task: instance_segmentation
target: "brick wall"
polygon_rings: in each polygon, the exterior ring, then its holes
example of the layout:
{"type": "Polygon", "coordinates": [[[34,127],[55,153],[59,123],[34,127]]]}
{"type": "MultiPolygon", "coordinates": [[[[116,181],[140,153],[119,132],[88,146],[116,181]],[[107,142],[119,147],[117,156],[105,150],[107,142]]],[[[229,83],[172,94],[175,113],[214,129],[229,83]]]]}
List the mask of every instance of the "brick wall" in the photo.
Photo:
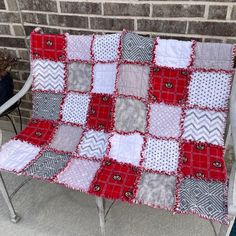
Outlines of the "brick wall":
{"type": "MultiPolygon", "coordinates": [[[[154,36],[158,35],[167,38],[172,38],[187,39],[192,38],[201,41],[227,42],[232,43],[236,43],[236,0],[212,0],[208,1],[198,0],[185,0],[181,1],[161,0],[157,1],[147,0],[107,0],[99,1],[93,0],[89,1],[43,0],[0,0],[0,49],[4,48],[8,48],[12,54],[22,58],[13,71],[16,92],[22,87],[29,73],[29,65],[27,45],[28,43],[28,37],[32,29],[38,26],[42,27],[44,32],[57,33],[68,32],[74,34],[98,32],[102,33],[119,31],[124,28],[136,31],[141,34],[154,36]]],[[[29,92],[24,98],[22,104],[22,113],[25,123],[31,114],[31,95],[29,92]]],[[[17,114],[13,114],[13,118],[18,121],[17,114]]]]}

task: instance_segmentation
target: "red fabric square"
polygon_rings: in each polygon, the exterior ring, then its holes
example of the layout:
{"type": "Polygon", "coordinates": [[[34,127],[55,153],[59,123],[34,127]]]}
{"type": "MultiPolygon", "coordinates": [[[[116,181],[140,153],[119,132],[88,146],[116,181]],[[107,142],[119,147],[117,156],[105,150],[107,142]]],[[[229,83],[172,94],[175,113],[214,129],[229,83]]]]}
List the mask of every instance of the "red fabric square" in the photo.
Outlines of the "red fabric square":
{"type": "Polygon", "coordinates": [[[89,109],[89,113],[87,121],[87,126],[90,128],[97,130],[104,130],[107,132],[111,130],[113,125],[112,111],[113,103],[114,105],[114,100],[111,95],[93,94],[91,98],[89,109]]]}
{"type": "Polygon", "coordinates": [[[186,101],[187,89],[189,75],[188,77],[188,71],[184,69],[173,69],[158,67],[156,67],[151,69],[151,85],[150,89],[149,94],[150,99],[155,102],[164,102],[168,104],[172,104],[174,105],[181,104],[186,101]]]}
{"type": "Polygon", "coordinates": [[[227,177],[224,160],[223,155],[224,157],[224,152],[223,147],[215,145],[211,145],[206,143],[185,142],[182,147],[183,152],[182,163],[182,173],[186,176],[191,176],[196,178],[200,178],[208,180],[212,180],[225,181],[227,177]]]}
{"type": "Polygon", "coordinates": [[[65,61],[66,57],[65,46],[66,44],[65,35],[60,34],[54,35],[50,34],[46,34],[32,33],[31,36],[31,48],[32,58],[35,59],[48,59],[56,61],[65,61]]]}
{"type": "Polygon", "coordinates": [[[52,121],[44,120],[40,120],[32,119],[24,130],[19,133],[15,138],[20,140],[25,141],[38,146],[41,146],[45,144],[48,144],[51,139],[53,132],[56,126],[56,123],[52,121]]]}
{"type": "Polygon", "coordinates": [[[105,159],[102,164],[95,177],[91,184],[89,192],[96,195],[113,199],[120,199],[124,201],[132,202],[135,197],[136,183],[142,172],[138,168],[131,165],[127,165],[121,164],[113,160],[105,159]]]}

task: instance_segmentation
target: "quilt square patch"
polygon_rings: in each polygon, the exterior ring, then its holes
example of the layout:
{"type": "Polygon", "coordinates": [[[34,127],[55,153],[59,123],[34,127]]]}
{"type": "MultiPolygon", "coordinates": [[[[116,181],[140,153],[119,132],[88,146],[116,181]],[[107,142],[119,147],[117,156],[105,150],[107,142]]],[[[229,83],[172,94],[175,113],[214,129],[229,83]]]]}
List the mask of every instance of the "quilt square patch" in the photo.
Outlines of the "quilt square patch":
{"type": "Polygon", "coordinates": [[[136,133],[135,134],[125,135],[114,134],[110,139],[111,146],[109,154],[109,157],[118,161],[118,162],[125,163],[129,163],[135,166],[138,166],[141,159],[141,155],[142,147],[144,141],[142,136],[140,134],[136,133]]]}
{"type": "Polygon", "coordinates": [[[192,73],[191,78],[189,89],[189,97],[188,101],[189,105],[196,105],[201,107],[205,107],[218,109],[220,108],[225,109],[227,108],[230,91],[232,75],[221,72],[205,72],[197,71],[192,73]]]}
{"type": "Polygon", "coordinates": [[[65,170],[60,173],[59,174],[56,179],[56,182],[66,185],[68,187],[86,192],[88,191],[91,183],[96,173],[100,166],[99,162],[82,159],[72,159],[68,166],[67,166],[65,170]]]}
{"type": "Polygon", "coordinates": [[[89,107],[89,114],[87,120],[87,126],[90,128],[98,130],[102,130],[109,131],[112,129],[113,125],[113,119],[111,109],[112,111],[114,101],[113,97],[109,95],[96,94],[92,94],[91,99],[91,101],[89,107]]]}
{"type": "Polygon", "coordinates": [[[43,59],[47,59],[57,61],[63,61],[66,59],[66,55],[65,48],[66,42],[65,35],[59,34],[46,34],[32,33],[31,36],[31,52],[33,59],[39,59],[39,58],[43,59]]]}
{"type": "Polygon", "coordinates": [[[159,66],[164,66],[174,68],[186,68],[190,65],[191,61],[192,47],[193,42],[189,41],[184,41],[169,39],[157,39],[157,45],[155,51],[155,64],[159,66]]]}
{"type": "Polygon", "coordinates": [[[130,165],[123,165],[114,161],[109,160],[104,160],[102,165],[95,177],[92,184],[91,184],[89,192],[93,194],[111,199],[118,199],[132,203],[135,197],[135,193],[136,183],[141,174],[139,169],[135,167],[135,168],[130,165]]]}
{"type": "Polygon", "coordinates": [[[188,74],[189,74],[187,70],[174,69],[158,67],[154,67],[151,71],[151,85],[150,89],[149,96],[152,101],[163,102],[167,103],[168,104],[174,104],[172,105],[182,104],[185,102],[187,94],[187,89],[189,77],[188,74]]]}
{"type": "Polygon", "coordinates": [[[46,60],[34,60],[32,63],[32,67],[34,79],[33,86],[33,90],[43,90],[48,91],[63,92],[64,86],[65,66],[63,63],[46,60]]]}
{"type": "Polygon", "coordinates": [[[181,184],[180,188],[179,197],[180,200],[178,209],[183,212],[187,212],[191,211],[209,218],[226,223],[225,221],[227,214],[226,197],[225,199],[224,193],[225,187],[226,187],[224,183],[211,181],[200,180],[190,179],[186,178],[181,184]]]}
{"type": "Polygon", "coordinates": [[[158,137],[175,138],[179,137],[180,133],[180,123],[182,110],[181,108],[176,106],[166,105],[162,103],[158,104],[154,104],[150,105],[150,111],[149,128],[149,132],[154,135],[158,137]]]}
{"type": "Polygon", "coordinates": [[[177,171],[179,155],[179,143],[175,141],[158,140],[153,138],[148,138],[146,143],[143,166],[147,169],[155,171],[161,171],[169,173],[171,172],[175,172],[177,171]]]}
{"type": "Polygon", "coordinates": [[[94,65],[94,76],[93,87],[92,92],[97,93],[103,93],[112,94],[115,90],[115,82],[116,78],[117,64],[115,63],[107,64],[103,64],[99,63],[94,65]]]}
{"type": "Polygon", "coordinates": [[[70,160],[70,157],[64,154],[57,154],[53,152],[49,151],[44,151],[29,167],[24,170],[24,172],[28,175],[44,179],[51,179],[53,178],[65,168],[67,164],[70,160]]]}
{"type": "Polygon", "coordinates": [[[87,61],[91,60],[91,44],[93,37],[92,35],[67,35],[67,55],[69,60],[78,60],[87,61]]]}
{"type": "Polygon", "coordinates": [[[214,180],[225,181],[227,177],[226,172],[224,161],[224,152],[223,147],[214,145],[210,145],[206,143],[186,142],[182,144],[183,155],[182,158],[182,167],[181,172],[186,176],[191,176],[196,178],[200,178],[208,180],[214,180]]]}
{"type": "Polygon", "coordinates": [[[59,119],[59,115],[60,105],[62,101],[62,94],[58,94],[43,92],[34,92],[33,97],[33,112],[32,117],[36,119],[55,120],[59,119]]]}
{"type": "Polygon", "coordinates": [[[195,54],[194,67],[197,68],[222,69],[229,70],[233,69],[232,68],[232,58],[231,53],[232,55],[233,46],[232,44],[216,43],[205,43],[197,42],[196,45],[195,50],[195,54]]]}
{"type": "Polygon", "coordinates": [[[50,121],[44,120],[40,120],[32,119],[28,124],[26,128],[19,133],[15,138],[15,139],[25,141],[32,144],[37,146],[41,146],[49,143],[49,141],[50,141],[54,131],[57,124],[58,123],[50,121]]]}
{"type": "Polygon", "coordinates": [[[10,140],[10,141],[6,143],[1,147],[0,158],[0,169],[4,169],[10,171],[14,171],[18,173],[31,161],[37,156],[40,150],[41,149],[31,144],[17,140],[10,140]]]}
{"type": "Polygon", "coordinates": [[[128,32],[124,36],[122,42],[122,59],[127,61],[138,62],[151,62],[152,60],[152,55],[154,44],[154,40],[148,37],[144,37],[137,34],[128,32]]]}
{"type": "Polygon", "coordinates": [[[82,124],[82,125],[86,123],[86,117],[87,115],[90,98],[90,96],[86,94],[72,93],[68,93],[64,101],[64,105],[62,111],[62,120],[68,122],[82,124]]]}
{"type": "Polygon", "coordinates": [[[173,209],[175,202],[175,194],[176,178],[175,176],[171,176],[156,174],[145,172],[144,172],[138,185],[138,189],[136,199],[137,202],[151,206],[164,208],[173,209]]]}
{"type": "Polygon", "coordinates": [[[91,130],[85,132],[82,140],[79,146],[77,151],[80,156],[85,156],[85,157],[101,159],[104,157],[108,144],[108,139],[109,135],[101,131],[100,132],[91,130]]]}
{"type": "Polygon", "coordinates": [[[118,91],[120,94],[129,95],[146,98],[148,93],[149,74],[149,70],[150,72],[149,66],[145,66],[130,64],[123,64],[119,66],[118,91]]]}
{"type": "Polygon", "coordinates": [[[122,98],[121,97],[116,100],[115,111],[115,129],[118,131],[122,131],[127,132],[136,131],[145,132],[146,124],[146,116],[147,110],[146,105],[142,102],[136,99],[122,98]]]}
{"type": "Polygon", "coordinates": [[[83,130],[81,127],[74,126],[63,124],[61,124],[58,128],[50,145],[53,148],[60,150],[71,152],[76,151],[76,148],[81,138],[83,130]]]}
{"type": "Polygon", "coordinates": [[[78,91],[83,92],[87,92],[91,90],[92,72],[92,66],[89,64],[73,62],[74,63],[69,64],[68,68],[69,72],[68,77],[68,90],[78,91]]]}
{"type": "Polygon", "coordinates": [[[118,51],[120,39],[121,34],[111,34],[107,35],[96,35],[95,38],[93,46],[93,50],[94,56],[95,61],[104,61],[102,62],[114,61],[118,59],[118,51]]]}
{"type": "Polygon", "coordinates": [[[224,144],[223,138],[226,119],[226,113],[222,112],[208,111],[197,109],[190,109],[186,111],[186,117],[184,123],[184,129],[183,138],[187,140],[198,141],[203,142],[207,142],[212,144],[219,145],[223,146],[224,144]]]}

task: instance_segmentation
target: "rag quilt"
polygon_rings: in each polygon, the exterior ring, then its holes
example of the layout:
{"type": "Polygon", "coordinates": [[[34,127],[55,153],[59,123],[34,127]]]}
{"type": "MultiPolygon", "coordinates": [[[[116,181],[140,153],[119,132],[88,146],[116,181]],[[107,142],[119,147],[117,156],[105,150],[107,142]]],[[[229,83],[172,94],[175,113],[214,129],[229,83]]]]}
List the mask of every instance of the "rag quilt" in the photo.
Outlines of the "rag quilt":
{"type": "Polygon", "coordinates": [[[42,34],[35,32],[31,33],[31,63],[34,80],[32,89],[33,99],[33,111],[32,118],[24,130],[1,147],[0,156],[0,168],[21,175],[25,175],[55,183],[90,194],[110,199],[120,200],[130,203],[144,204],[156,208],[162,208],[178,213],[193,213],[205,218],[224,223],[228,223],[227,208],[227,185],[228,181],[224,159],[224,135],[233,73],[232,58],[236,51],[234,46],[229,44],[211,43],[144,37],[128,31],[114,34],[100,35],[42,34]]]}

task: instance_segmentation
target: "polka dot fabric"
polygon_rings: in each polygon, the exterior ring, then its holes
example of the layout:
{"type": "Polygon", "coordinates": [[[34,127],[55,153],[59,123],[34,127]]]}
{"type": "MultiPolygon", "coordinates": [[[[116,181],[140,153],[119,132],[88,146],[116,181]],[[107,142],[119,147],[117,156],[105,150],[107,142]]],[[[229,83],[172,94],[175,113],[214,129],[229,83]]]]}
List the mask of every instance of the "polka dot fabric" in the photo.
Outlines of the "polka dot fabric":
{"type": "Polygon", "coordinates": [[[95,36],[94,44],[93,47],[94,59],[97,61],[114,61],[118,59],[118,50],[120,38],[120,34],[113,34],[109,35],[105,35],[99,36],[100,35],[95,36]]]}
{"type": "Polygon", "coordinates": [[[179,152],[179,146],[178,142],[174,141],[159,140],[152,138],[148,138],[147,144],[145,150],[145,156],[143,165],[146,169],[163,172],[169,173],[174,172],[176,173],[178,164],[179,152]]]}
{"type": "Polygon", "coordinates": [[[189,99],[188,101],[189,105],[196,105],[202,107],[206,107],[212,109],[227,109],[228,100],[230,91],[231,81],[231,75],[223,72],[207,72],[195,71],[191,76],[191,80],[189,88],[189,99]]]}
{"type": "Polygon", "coordinates": [[[224,160],[224,134],[232,76],[229,59],[231,46],[216,44],[197,43],[193,41],[170,40],[146,37],[130,32],[124,31],[116,34],[96,35],[43,34],[34,32],[31,35],[31,54],[33,74],[33,108],[32,119],[24,130],[2,147],[0,154],[0,169],[55,182],[70,188],[101,197],[133,203],[145,204],[157,208],[163,208],[179,213],[195,213],[203,217],[225,223],[227,219],[227,205],[221,193],[227,193],[227,177],[224,160]],[[215,189],[221,197],[215,201],[215,189]],[[184,186],[190,186],[187,190],[184,186]]]}

